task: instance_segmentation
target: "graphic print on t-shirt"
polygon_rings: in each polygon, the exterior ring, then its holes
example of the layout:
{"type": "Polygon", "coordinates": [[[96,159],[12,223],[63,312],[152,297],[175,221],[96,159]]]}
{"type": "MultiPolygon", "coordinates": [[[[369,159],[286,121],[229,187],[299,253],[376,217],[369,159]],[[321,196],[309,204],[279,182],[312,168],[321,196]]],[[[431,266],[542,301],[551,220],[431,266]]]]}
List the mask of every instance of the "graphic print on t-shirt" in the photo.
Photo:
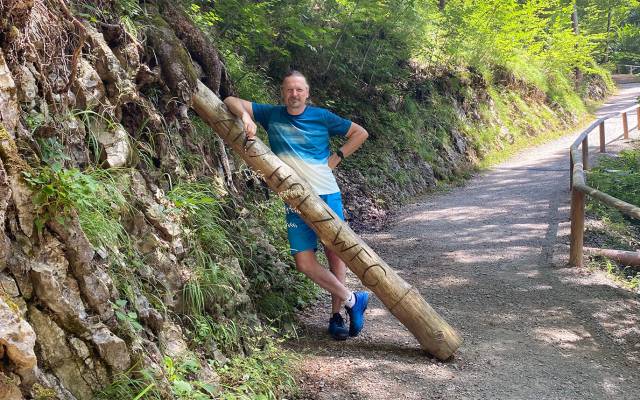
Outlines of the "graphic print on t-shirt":
{"type": "Polygon", "coordinates": [[[334,176],[328,165],[328,159],[330,155],[329,138],[334,135],[346,135],[351,125],[351,121],[341,118],[322,108],[307,106],[302,114],[296,115],[289,115],[284,106],[276,106],[252,103],[252,108],[255,120],[267,130],[272,151],[309,183],[316,193],[320,195],[335,193],[340,191],[334,176]]]}

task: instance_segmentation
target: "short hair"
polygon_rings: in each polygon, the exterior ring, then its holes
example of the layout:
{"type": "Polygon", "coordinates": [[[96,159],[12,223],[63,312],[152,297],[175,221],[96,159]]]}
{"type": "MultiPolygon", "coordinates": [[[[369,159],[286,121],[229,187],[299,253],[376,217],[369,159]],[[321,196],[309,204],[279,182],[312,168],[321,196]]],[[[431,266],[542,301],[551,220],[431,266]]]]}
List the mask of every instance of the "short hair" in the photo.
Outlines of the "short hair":
{"type": "Polygon", "coordinates": [[[282,79],[282,85],[286,79],[290,77],[299,77],[303,78],[308,89],[309,85],[306,76],[299,71],[294,69],[289,69],[285,74],[282,79]]]}

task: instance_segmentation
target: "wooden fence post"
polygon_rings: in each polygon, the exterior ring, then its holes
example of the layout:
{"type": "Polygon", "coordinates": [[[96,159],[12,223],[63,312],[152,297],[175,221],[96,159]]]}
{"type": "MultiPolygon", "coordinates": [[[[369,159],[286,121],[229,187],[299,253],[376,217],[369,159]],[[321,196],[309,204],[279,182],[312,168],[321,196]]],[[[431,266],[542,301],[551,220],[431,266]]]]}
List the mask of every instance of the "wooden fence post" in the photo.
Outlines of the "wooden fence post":
{"type": "Polygon", "coordinates": [[[623,114],[622,112],[623,131],[624,132],[623,137],[625,139],[629,139],[629,135],[628,122],[627,114],[625,111],[623,114]]]}
{"type": "Polygon", "coordinates": [[[569,262],[571,266],[578,267],[583,267],[583,249],[584,227],[585,199],[585,194],[581,191],[575,188],[573,188],[571,195],[571,221],[570,254],[569,262]]]}
{"type": "Polygon", "coordinates": [[[589,152],[588,145],[588,135],[585,135],[585,136],[582,142],[582,146],[583,170],[587,171],[589,167],[588,152],[589,152]]]}
{"type": "Polygon", "coordinates": [[[605,131],[604,120],[599,126],[600,146],[600,152],[603,153],[606,151],[605,146],[605,140],[606,142],[605,135],[605,131]]]}
{"type": "Polygon", "coordinates": [[[571,191],[573,188],[573,179],[574,165],[573,154],[570,148],[569,152],[570,150],[570,185],[569,190],[571,191]]]}

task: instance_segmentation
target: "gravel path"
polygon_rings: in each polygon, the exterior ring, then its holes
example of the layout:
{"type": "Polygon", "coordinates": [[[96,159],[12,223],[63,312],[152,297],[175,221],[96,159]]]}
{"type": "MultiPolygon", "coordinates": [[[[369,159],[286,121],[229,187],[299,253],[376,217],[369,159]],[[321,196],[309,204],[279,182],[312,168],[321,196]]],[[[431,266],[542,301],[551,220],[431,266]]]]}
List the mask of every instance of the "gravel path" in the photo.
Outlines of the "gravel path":
{"type": "MultiPolygon", "coordinates": [[[[451,360],[442,362],[425,355],[412,335],[374,298],[368,310],[367,326],[361,337],[343,342],[333,342],[326,334],[328,298],[302,315],[300,339],[288,344],[303,357],[301,382],[306,399],[640,399],[640,297],[614,285],[599,272],[567,267],[569,235],[568,147],[578,133],[530,150],[468,181],[465,186],[429,196],[402,210],[386,231],[362,237],[405,279],[419,289],[424,297],[448,322],[462,333],[466,341],[451,360]]],[[[601,113],[608,113],[628,107],[640,93],[640,84],[621,85],[620,95],[603,106],[601,113]]],[[[613,130],[615,121],[607,122],[608,141],[613,140],[613,130]]],[[[637,125],[633,114],[628,121],[632,128],[637,125]]],[[[350,284],[357,287],[358,281],[351,275],[350,284]]],[[[595,135],[591,140],[595,153],[597,142],[595,135]]]]}

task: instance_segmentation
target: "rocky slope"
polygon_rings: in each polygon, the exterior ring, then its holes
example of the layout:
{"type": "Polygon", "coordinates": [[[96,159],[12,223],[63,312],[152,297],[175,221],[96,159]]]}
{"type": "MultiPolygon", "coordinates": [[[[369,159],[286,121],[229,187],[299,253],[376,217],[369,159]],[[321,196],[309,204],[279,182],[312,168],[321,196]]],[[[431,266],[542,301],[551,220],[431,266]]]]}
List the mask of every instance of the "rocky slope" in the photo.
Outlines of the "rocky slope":
{"type": "MultiPolygon", "coordinates": [[[[8,400],[27,398],[91,399],[95,393],[109,385],[119,373],[147,368],[156,375],[162,397],[172,397],[163,365],[163,357],[178,358],[197,349],[190,344],[177,314],[184,313],[183,288],[191,279],[189,235],[178,214],[167,212],[173,205],[166,197],[172,182],[207,177],[221,182],[220,197],[228,190],[244,190],[245,180],[216,138],[198,139],[188,114],[189,87],[181,80],[168,87],[164,65],[158,65],[156,55],[165,52],[189,56],[184,47],[191,46],[193,60],[202,60],[198,74],[218,94],[230,89],[214,49],[181,14],[167,6],[148,5],[144,45],[113,19],[117,14],[116,5],[109,1],[68,2],[52,0],[4,1],[0,7],[2,18],[0,61],[0,218],[4,227],[0,240],[0,396],[8,400]],[[55,178],[74,168],[97,168],[114,171],[131,207],[117,218],[131,240],[131,250],[145,263],[136,268],[116,249],[92,244],[83,230],[79,216],[60,196],[64,180],[43,181],[43,170],[55,178]],[[59,147],[59,164],[49,163],[54,143],[59,147]],[[197,155],[198,162],[187,166],[183,154],[197,155]],[[126,317],[136,323],[134,331],[126,330],[126,317]],[[184,46],[165,19],[183,36],[184,46]],[[126,285],[121,274],[138,283],[126,285]],[[47,187],[53,191],[42,201],[47,187]]],[[[222,268],[239,279],[232,305],[221,303],[220,315],[256,314],[248,295],[249,285],[237,259],[225,259],[222,268]]],[[[216,383],[216,373],[202,361],[198,373],[202,381],[216,383]]],[[[278,258],[271,245],[257,246],[257,256],[278,258]]],[[[80,174],[66,183],[78,185],[80,174]]],[[[212,357],[224,357],[212,346],[212,357]]]]}

